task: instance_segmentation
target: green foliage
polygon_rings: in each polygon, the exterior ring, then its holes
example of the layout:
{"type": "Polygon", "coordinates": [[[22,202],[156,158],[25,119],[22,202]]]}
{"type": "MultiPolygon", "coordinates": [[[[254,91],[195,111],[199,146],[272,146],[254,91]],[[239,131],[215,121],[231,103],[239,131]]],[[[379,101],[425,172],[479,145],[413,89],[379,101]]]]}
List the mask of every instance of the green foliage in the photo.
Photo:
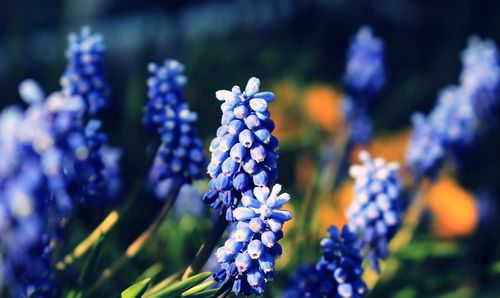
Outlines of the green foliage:
{"type": "Polygon", "coordinates": [[[146,296],[145,298],[170,298],[177,297],[181,296],[183,292],[187,292],[186,296],[187,295],[192,294],[205,289],[211,285],[206,283],[201,283],[206,279],[211,276],[212,272],[203,272],[189,278],[185,280],[176,282],[162,289],[155,293],[146,296]]]}
{"type": "Polygon", "coordinates": [[[121,297],[124,298],[137,298],[142,296],[146,291],[151,282],[151,278],[147,278],[145,279],[140,281],[132,285],[126,289],[121,293],[121,297]]]}

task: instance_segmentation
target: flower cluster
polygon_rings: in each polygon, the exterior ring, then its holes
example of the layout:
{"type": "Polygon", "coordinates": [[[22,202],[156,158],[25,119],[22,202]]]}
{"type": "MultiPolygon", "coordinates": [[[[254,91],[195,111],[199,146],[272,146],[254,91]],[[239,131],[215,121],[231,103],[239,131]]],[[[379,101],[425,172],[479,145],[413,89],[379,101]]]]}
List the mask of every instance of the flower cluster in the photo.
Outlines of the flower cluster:
{"type": "Polygon", "coordinates": [[[274,123],[269,117],[268,103],[274,100],[274,94],[270,92],[259,92],[260,80],[254,77],[248,81],[243,93],[239,86],[234,86],[231,91],[221,90],[216,92],[217,99],[223,102],[221,106],[223,113],[221,125],[217,131],[217,137],[211,142],[210,149],[213,155],[207,169],[211,179],[209,184],[210,190],[204,197],[204,201],[211,204],[214,209],[226,210],[226,217],[229,222],[233,220],[232,211],[236,206],[243,193],[251,192],[254,186],[264,187],[273,185],[277,178],[278,139],[271,134],[274,129],[274,123]]]}
{"type": "Polygon", "coordinates": [[[355,193],[351,204],[346,211],[346,216],[348,220],[348,225],[352,232],[358,234],[358,245],[367,256],[373,269],[378,272],[379,271],[378,260],[387,258],[388,252],[388,244],[396,232],[400,224],[399,217],[399,211],[400,205],[399,200],[401,189],[401,185],[399,175],[399,165],[396,163],[386,163],[384,159],[380,158],[372,159],[366,150],[360,153],[360,158],[363,164],[359,165],[355,165],[350,168],[350,174],[355,180],[354,189],[355,193]]]}
{"type": "Polygon", "coordinates": [[[346,94],[344,98],[342,109],[345,118],[350,127],[351,141],[354,144],[364,144],[368,142],[371,136],[371,124],[366,111],[369,104],[378,94],[384,86],[386,79],[384,64],[384,52],[382,40],[373,35],[371,28],[367,27],[363,27],[358,32],[352,41],[347,54],[347,60],[345,73],[343,78],[346,94]]]}
{"type": "Polygon", "coordinates": [[[344,76],[344,83],[348,93],[360,98],[364,100],[368,100],[381,91],[385,83],[386,78],[384,64],[384,46],[382,40],[373,35],[371,28],[367,27],[362,27],[353,39],[347,53],[347,57],[346,70],[344,76]]]}
{"type": "Polygon", "coordinates": [[[425,116],[419,113],[417,113],[412,116],[413,130],[409,146],[406,152],[406,164],[413,174],[415,178],[419,179],[425,176],[425,177],[436,178],[444,158],[445,152],[441,137],[434,130],[425,116]]]}
{"type": "Polygon", "coordinates": [[[366,285],[362,279],[362,258],[359,250],[356,246],[356,237],[345,225],[340,233],[338,228],[332,226],[329,230],[329,237],[322,239],[320,243],[323,251],[322,256],[315,266],[303,266],[292,279],[293,284],[291,288],[284,292],[283,297],[288,298],[311,297],[311,298],[330,297],[358,298],[366,295],[367,291],[366,285]]]}
{"type": "MultiPolygon", "coordinates": [[[[10,161],[2,165],[2,175],[0,179],[0,207],[1,211],[0,238],[3,249],[6,276],[13,285],[13,294],[24,297],[36,290],[45,293],[52,293],[56,290],[50,286],[51,273],[50,262],[50,241],[55,240],[59,221],[69,213],[80,197],[87,193],[81,178],[77,173],[77,167],[88,155],[83,131],[75,132],[74,124],[68,123],[79,113],[80,105],[75,98],[60,102],[63,97],[59,94],[55,94],[40,102],[31,102],[29,107],[24,113],[14,108],[6,110],[2,115],[2,154],[1,159],[6,159],[10,161]]],[[[33,84],[33,82],[26,82],[23,84],[33,84]]]]}
{"type": "Polygon", "coordinates": [[[248,295],[254,294],[259,295],[264,294],[265,283],[274,278],[274,271],[275,259],[281,255],[282,251],[279,241],[283,236],[282,228],[284,223],[292,218],[291,212],[280,209],[291,199],[287,193],[280,194],[282,185],[276,184],[271,190],[267,187],[255,187],[252,192],[245,193],[241,201],[242,205],[234,210],[234,217],[237,221],[236,228],[224,245],[217,250],[216,255],[217,259],[221,265],[221,269],[214,274],[215,280],[220,282],[229,279],[233,284],[233,293],[248,295]]]}
{"type": "MultiPolygon", "coordinates": [[[[88,110],[87,102],[96,99],[93,92],[75,93],[70,85],[78,80],[65,81],[65,78],[84,78],[75,74],[77,70],[74,59],[70,59],[69,65],[63,79],[63,91],[51,93],[47,98],[41,87],[34,80],[27,80],[21,83],[19,89],[21,97],[28,106],[25,111],[15,108],[6,108],[0,118],[0,245],[2,246],[3,270],[14,297],[43,296],[55,296],[58,290],[52,283],[51,253],[53,245],[58,241],[61,222],[71,214],[75,207],[84,204],[102,204],[118,197],[120,189],[119,168],[119,151],[106,147],[107,138],[100,130],[101,123],[97,120],[84,121],[88,110]]],[[[102,81],[100,72],[86,71],[85,79],[93,82],[102,81]],[[95,81],[93,75],[98,76],[95,81]]],[[[75,46],[70,38],[70,48],[67,53],[73,53],[75,46]]],[[[97,60],[80,57],[91,64],[97,60]]],[[[89,33],[81,33],[87,38],[89,33]]]]}
{"type": "Polygon", "coordinates": [[[498,105],[499,96],[498,96],[500,80],[500,72],[499,55],[495,43],[491,40],[481,40],[478,36],[474,36],[469,39],[468,46],[462,53],[462,62],[463,68],[460,77],[460,82],[463,89],[473,98],[474,108],[480,117],[486,117],[487,121],[493,119],[498,105]]]}
{"type": "Polygon", "coordinates": [[[442,139],[445,144],[462,147],[471,144],[477,130],[478,121],[471,98],[462,87],[454,86],[449,86],[442,91],[439,95],[437,104],[431,112],[428,120],[432,125],[434,130],[442,139]]]}
{"type": "Polygon", "coordinates": [[[420,114],[414,117],[414,132],[407,153],[407,162],[415,177],[420,178],[424,176],[435,177],[439,169],[445,151],[456,151],[470,145],[483,128],[488,126],[494,112],[498,107],[498,94],[500,79],[500,67],[497,50],[492,41],[481,41],[477,36],[470,39],[468,48],[462,54],[463,68],[460,78],[460,85],[447,87],[440,94],[436,105],[427,117],[420,114]]]}
{"type": "MultiPolygon", "coordinates": [[[[28,297],[36,290],[49,295],[55,294],[57,290],[52,283],[53,276],[50,264],[50,240],[54,237],[57,226],[45,219],[52,216],[54,211],[46,207],[50,204],[50,193],[40,163],[40,159],[33,146],[25,147],[21,137],[27,134],[28,119],[24,119],[22,110],[12,107],[4,110],[0,115],[0,241],[2,248],[2,270],[6,280],[10,286],[11,294],[15,297],[28,297]]],[[[44,140],[40,139],[37,144],[41,146],[44,140]]]]}
{"type": "Polygon", "coordinates": [[[69,45],[66,51],[67,63],[66,69],[60,80],[64,95],[67,97],[80,95],[84,100],[90,114],[95,114],[109,103],[109,87],[107,82],[104,77],[104,67],[103,63],[104,53],[104,46],[101,34],[92,34],[90,27],[82,27],[80,34],[70,34],[68,38],[69,45]]]}
{"type": "Polygon", "coordinates": [[[167,59],[162,66],[152,63],[148,66],[151,75],[147,82],[149,99],[144,108],[143,122],[150,133],[156,133],[161,139],[161,144],[159,148],[149,175],[151,185],[155,186],[156,195],[160,198],[165,197],[166,185],[170,183],[172,179],[180,179],[184,183],[196,179],[201,179],[204,175],[204,169],[207,163],[203,150],[203,145],[197,134],[194,125],[197,119],[196,113],[190,111],[183,95],[182,87],[187,81],[183,74],[184,66],[177,61],[167,59]]]}

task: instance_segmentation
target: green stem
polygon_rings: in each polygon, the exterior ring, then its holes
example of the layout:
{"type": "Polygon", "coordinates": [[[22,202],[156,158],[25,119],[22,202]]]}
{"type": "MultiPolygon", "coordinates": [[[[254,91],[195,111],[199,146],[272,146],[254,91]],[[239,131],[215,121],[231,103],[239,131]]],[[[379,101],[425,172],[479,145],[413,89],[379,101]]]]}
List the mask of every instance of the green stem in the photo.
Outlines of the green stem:
{"type": "Polygon", "coordinates": [[[99,288],[107,281],[113,277],[128,261],[138,254],[145,245],[152,237],[151,237],[172,208],[175,202],[182,185],[180,181],[176,180],[173,184],[165,203],[159,213],[147,229],[129,245],[124,254],[109,267],[104,269],[99,279],[89,290],[87,294],[90,294],[99,288]]]}
{"type": "Polygon", "coordinates": [[[182,281],[188,278],[194,274],[199,273],[202,268],[209,258],[212,252],[222,236],[228,224],[228,223],[225,217],[225,212],[222,212],[217,221],[209,236],[206,240],[200,247],[193,261],[189,267],[187,267],[182,276],[182,281]]]}
{"type": "Polygon", "coordinates": [[[120,220],[130,207],[135,199],[140,196],[143,189],[145,178],[151,166],[159,146],[159,140],[155,140],[147,154],[147,164],[143,174],[140,177],[134,184],[132,190],[126,199],[124,205],[111,211],[105,218],[86,238],[75,247],[73,251],[65,256],[62,261],[56,262],[56,268],[59,270],[64,270],[69,265],[87,253],[88,251],[100,237],[107,235],[120,220]]]}

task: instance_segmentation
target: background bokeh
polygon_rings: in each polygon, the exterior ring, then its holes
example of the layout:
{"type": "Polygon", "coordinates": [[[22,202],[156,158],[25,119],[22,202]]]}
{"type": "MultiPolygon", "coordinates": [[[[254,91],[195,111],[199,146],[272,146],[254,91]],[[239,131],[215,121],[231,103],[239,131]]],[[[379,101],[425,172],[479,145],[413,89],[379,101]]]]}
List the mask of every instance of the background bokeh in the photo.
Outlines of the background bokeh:
{"type": "MultiPolygon", "coordinates": [[[[410,132],[410,114],[415,111],[428,112],[434,104],[437,92],[446,85],[457,82],[460,69],[460,54],[469,36],[475,34],[500,42],[500,1],[431,1],[389,0],[367,1],[327,0],[259,0],[217,1],[182,0],[167,1],[59,0],[55,1],[3,1],[0,15],[0,107],[20,103],[16,87],[24,78],[35,78],[48,91],[57,90],[59,77],[65,66],[64,52],[67,34],[87,24],[104,35],[107,50],[106,59],[107,73],[112,89],[112,105],[103,113],[104,128],[111,137],[111,144],[124,148],[123,162],[125,187],[132,184],[138,169],[144,166],[144,153],[150,140],[140,122],[146,92],[147,62],[160,62],[167,57],[179,59],[185,64],[189,82],[186,88],[186,96],[191,108],[199,113],[199,133],[207,145],[219,124],[220,110],[213,92],[236,84],[243,85],[251,75],[261,78],[264,89],[273,90],[278,96],[271,110],[282,145],[279,163],[280,181],[294,197],[293,209],[300,210],[302,199],[317,161],[342,122],[340,78],[344,70],[345,54],[351,36],[363,25],[369,25],[385,42],[388,85],[370,111],[376,136],[368,147],[373,156],[383,156],[389,160],[404,162],[404,152],[410,132]]],[[[397,254],[397,264],[380,280],[371,297],[499,297],[500,252],[496,206],[499,201],[500,138],[499,129],[494,129],[484,136],[464,155],[461,163],[448,168],[429,194],[429,210],[414,240],[397,254]]],[[[163,224],[154,242],[108,286],[108,292],[126,284],[154,262],[164,264],[158,269],[167,275],[186,265],[210,227],[210,217],[197,197],[206,185],[203,181],[196,190],[186,191],[183,208],[163,224]]],[[[319,233],[303,237],[311,248],[297,256],[292,245],[283,244],[286,252],[279,264],[282,271],[271,287],[274,296],[285,286],[289,275],[300,262],[313,262],[318,256],[317,238],[324,234],[328,225],[344,223],[343,209],[350,201],[351,189],[349,179],[335,192],[319,203],[313,220],[319,233]]],[[[103,254],[113,259],[145,227],[161,203],[145,197],[110,238],[103,254]]],[[[107,210],[83,209],[78,220],[71,224],[67,243],[62,250],[67,251],[104,217],[107,210]]]]}

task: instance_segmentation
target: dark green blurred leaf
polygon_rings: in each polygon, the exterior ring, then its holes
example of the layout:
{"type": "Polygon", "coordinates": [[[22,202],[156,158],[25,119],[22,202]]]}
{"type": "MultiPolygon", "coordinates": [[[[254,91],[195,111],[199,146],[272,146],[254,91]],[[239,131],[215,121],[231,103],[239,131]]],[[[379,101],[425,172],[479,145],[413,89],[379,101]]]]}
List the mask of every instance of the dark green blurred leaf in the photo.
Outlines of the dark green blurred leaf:
{"type": "Polygon", "coordinates": [[[78,280],[78,284],[79,288],[82,288],[89,283],[90,280],[95,267],[96,267],[98,255],[103,243],[103,236],[101,235],[100,234],[97,240],[93,245],[90,252],[87,257],[84,265],[81,272],[78,280]]]}
{"type": "Polygon", "coordinates": [[[66,298],[81,298],[83,296],[81,291],[77,290],[71,290],[66,294],[66,298]]]}
{"type": "Polygon", "coordinates": [[[137,282],[147,278],[151,278],[152,279],[157,275],[163,270],[163,265],[160,263],[155,263],[144,271],[144,272],[135,279],[135,282],[137,282]]]}

